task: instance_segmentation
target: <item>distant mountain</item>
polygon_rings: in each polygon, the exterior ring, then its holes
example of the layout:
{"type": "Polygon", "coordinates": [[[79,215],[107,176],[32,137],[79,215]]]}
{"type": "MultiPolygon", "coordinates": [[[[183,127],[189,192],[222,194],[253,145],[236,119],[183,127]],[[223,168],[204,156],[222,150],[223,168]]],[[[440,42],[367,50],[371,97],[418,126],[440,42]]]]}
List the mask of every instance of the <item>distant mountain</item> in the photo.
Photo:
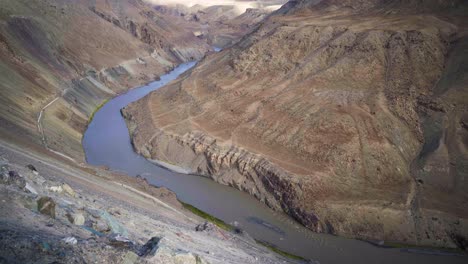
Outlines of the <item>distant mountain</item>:
{"type": "Polygon", "coordinates": [[[231,45],[238,41],[245,35],[255,28],[272,10],[265,8],[250,8],[244,10],[235,5],[220,5],[206,6],[196,5],[189,7],[180,4],[171,6],[165,5],[157,5],[155,8],[159,14],[173,21],[179,25],[185,28],[191,29],[194,34],[201,39],[205,40],[213,46],[224,47],[231,45]]]}

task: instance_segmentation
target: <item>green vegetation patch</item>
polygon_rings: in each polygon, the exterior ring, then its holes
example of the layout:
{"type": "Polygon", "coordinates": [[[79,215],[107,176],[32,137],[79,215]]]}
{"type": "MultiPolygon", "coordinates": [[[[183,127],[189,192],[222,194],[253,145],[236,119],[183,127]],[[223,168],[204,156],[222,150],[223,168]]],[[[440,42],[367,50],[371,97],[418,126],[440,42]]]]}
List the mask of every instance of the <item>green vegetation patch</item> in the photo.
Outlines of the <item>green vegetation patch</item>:
{"type": "Polygon", "coordinates": [[[89,118],[88,123],[90,123],[93,119],[96,113],[111,99],[105,99],[104,101],[100,103],[97,107],[91,114],[89,118]]]}
{"type": "MultiPolygon", "coordinates": [[[[212,222],[213,223],[224,230],[229,231],[234,231],[235,229],[234,227],[226,223],[222,220],[211,215],[201,210],[190,204],[183,202],[179,200],[179,201],[183,206],[186,209],[208,221],[212,222]]],[[[280,249],[275,246],[264,241],[256,240],[257,243],[265,247],[282,256],[292,259],[297,260],[306,261],[308,260],[304,258],[287,252],[280,249]]]]}
{"type": "Polygon", "coordinates": [[[308,260],[300,256],[292,254],[288,252],[282,250],[277,247],[276,246],[264,241],[259,240],[255,240],[257,243],[269,249],[278,254],[287,258],[293,259],[295,260],[306,261],[308,260]]]}
{"type": "Polygon", "coordinates": [[[415,249],[429,251],[435,251],[443,253],[451,253],[462,254],[466,254],[466,252],[459,248],[453,248],[441,247],[425,245],[417,245],[407,244],[395,242],[389,242],[385,241],[383,245],[385,247],[395,248],[404,249],[415,249]]]}
{"type": "Polygon", "coordinates": [[[201,217],[213,223],[224,230],[229,231],[233,231],[234,227],[226,223],[222,220],[211,215],[187,203],[185,203],[179,200],[179,201],[184,207],[184,208],[201,217]]]}

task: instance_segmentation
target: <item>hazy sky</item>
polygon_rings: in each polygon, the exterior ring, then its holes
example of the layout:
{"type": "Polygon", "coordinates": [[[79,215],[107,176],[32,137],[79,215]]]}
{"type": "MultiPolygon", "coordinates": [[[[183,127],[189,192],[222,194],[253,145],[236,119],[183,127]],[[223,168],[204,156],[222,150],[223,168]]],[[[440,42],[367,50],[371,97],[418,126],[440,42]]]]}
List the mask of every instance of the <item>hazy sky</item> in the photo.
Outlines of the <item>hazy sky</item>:
{"type": "Polygon", "coordinates": [[[254,8],[270,6],[273,7],[278,8],[288,0],[146,0],[146,1],[161,5],[179,4],[183,4],[188,6],[192,6],[198,4],[205,6],[220,5],[233,5],[238,6],[240,10],[244,11],[248,8],[254,8]]]}

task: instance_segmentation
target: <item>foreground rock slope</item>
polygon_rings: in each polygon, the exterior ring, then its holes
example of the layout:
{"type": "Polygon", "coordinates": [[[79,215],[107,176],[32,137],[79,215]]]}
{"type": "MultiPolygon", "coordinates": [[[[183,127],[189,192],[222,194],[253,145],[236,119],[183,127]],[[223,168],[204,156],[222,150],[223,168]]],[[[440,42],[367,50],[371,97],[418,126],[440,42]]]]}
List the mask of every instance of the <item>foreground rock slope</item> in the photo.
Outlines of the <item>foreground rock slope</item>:
{"type": "Polygon", "coordinates": [[[274,209],[284,211],[312,230],[365,239],[381,239],[412,244],[466,248],[468,233],[467,181],[468,169],[468,103],[466,14],[468,10],[465,1],[335,1],[331,0],[317,1],[298,0],[289,2],[262,23],[260,27],[231,48],[205,58],[198,66],[175,82],[130,105],[124,111],[136,150],[147,158],[165,161],[250,193],[274,209]]]}
{"type": "Polygon", "coordinates": [[[300,263],[293,260],[283,258],[264,247],[260,246],[246,234],[234,234],[211,224],[206,224],[203,220],[184,209],[172,192],[164,188],[151,187],[144,179],[119,175],[99,168],[83,167],[50,155],[46,150],[25,145],[13,144],[0,138],[0,263],[123,263],[127,264],[140,263],[174,264],[179,263],[195,264],[210,263],[300,263]],[[199,226],[210,226],[201,230],[199,226]]]}

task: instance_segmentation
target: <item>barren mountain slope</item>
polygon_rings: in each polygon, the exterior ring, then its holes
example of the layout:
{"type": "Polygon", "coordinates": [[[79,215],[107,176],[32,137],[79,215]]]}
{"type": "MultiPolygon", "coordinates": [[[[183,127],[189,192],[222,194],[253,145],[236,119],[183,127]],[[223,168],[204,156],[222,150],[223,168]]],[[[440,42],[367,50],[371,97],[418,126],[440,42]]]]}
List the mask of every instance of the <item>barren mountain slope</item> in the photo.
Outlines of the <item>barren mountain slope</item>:
{"type": "Polygon", "coordinates": [[[132,133],[135,149],[147,157],[173,163],[250,193],[274,209],[283,210],[314,231],[367,239],[383,239],[415,244],[466,248],[468,233],[467,181],[468,169],[468,104],[466,14],[466,1],[393,1],[375,0],[353,1],[291,1],[269,18],[254,32],[231,48],[205,58],[197,67],[174,82],[126,108],[124,112],[132,133]]]}
{"type": "Polygon", "coordinates": [[[139,0],[117,1],[92,1],[82,0],[78,1],[52,0],[45,1],[7,0],[0,5],[0,128],[4,133],[21,134],[25,139],[39,143],[43,142],[50,148],[65,153],[80,160],[83,158],[81,143],[81,135],[93,111],[106,99],[129,88],[154,80],[174,66],[182,62],[201,58],[210,48],[206,43],[193,36],[192,32],[183,29],[159,17],[150,6],[139,0]]]}
{"type": "Polygon", "coordinates": [[[155,8],[159,14],[171,20],[185,28],[189,28],[198,38],[206,40],[211,45],[219,47],[223,47],[231,45],[239,40],[256,26],[272,11],[266,8],[248,8],[245,12],[232,5],[227,6],[219,5],[206,7],[198,5],[190,7],[182,5],[175,5],[171,6],[156,6],[155,8]]]}

